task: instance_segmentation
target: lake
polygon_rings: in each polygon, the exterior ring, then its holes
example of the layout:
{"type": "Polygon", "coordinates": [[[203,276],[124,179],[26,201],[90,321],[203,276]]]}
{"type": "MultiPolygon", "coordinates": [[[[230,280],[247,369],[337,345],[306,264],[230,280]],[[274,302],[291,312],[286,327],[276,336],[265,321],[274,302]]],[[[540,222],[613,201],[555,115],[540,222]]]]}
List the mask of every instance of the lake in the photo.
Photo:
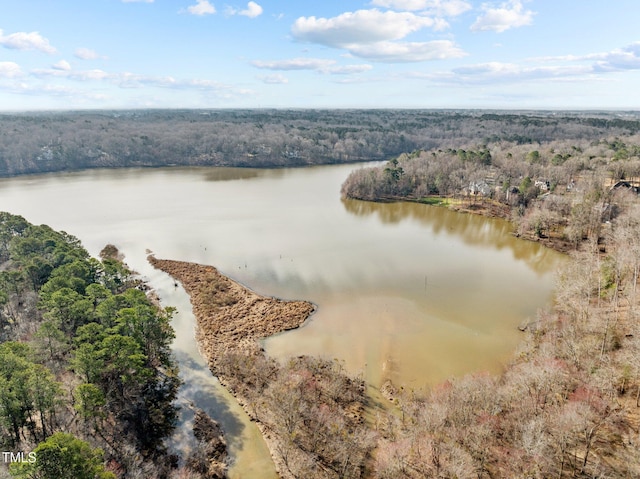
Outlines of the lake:
{"type": "MultiPolygon", "coordinates": [[[[517,327],[550,302],[554,287],[553,273],[563,260],[562,255],[536,244],[512,237],[509,223],[413,203],[382,204],[340,199],[340,184],[358,164],[275,170],[219,168],[178,168],[105,170],[0,179],[0,209],[77,236],[93,256],[110,242],[125,254],[125,261],[156,289],[164,305],[177,305],[175,350],[185,382],[180,394],[183,405],[196,404],[218,419],[229,434],[230,447],[237,461],[231,477],[273,477],[273,468],[258,431],[209,373],[193,339],[193,318],[186,294],[165,274],[151,268],[146,261],[147,249],[159,257],[214,265],[223,273],[262,294],[313,301],[319,308],[303,327],[263,340],[264,347],[271,356],[284,359],[293,355],[310,354],[339,359],[350,373],[361,374],[374,387],[389,379],[395,384],[420,390],[454,375],[477,371],[497,372],[508,361],[522,336],[517,327]]],[[[173,440],[181,446],[190,442],[187,434],[173,440]]],[[[184,419],[188,422],[190,413],[186,406],[184,419]]]]}

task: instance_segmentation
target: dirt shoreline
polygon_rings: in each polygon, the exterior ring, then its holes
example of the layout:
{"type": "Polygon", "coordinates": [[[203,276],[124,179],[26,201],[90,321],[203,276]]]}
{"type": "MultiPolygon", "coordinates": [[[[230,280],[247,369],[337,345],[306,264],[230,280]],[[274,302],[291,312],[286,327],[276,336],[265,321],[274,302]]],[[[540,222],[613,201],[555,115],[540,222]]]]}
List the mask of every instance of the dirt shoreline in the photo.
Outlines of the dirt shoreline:
{"type": "Polygon", "coordinates": [[[228,387],[228,381],[221,372],[216,361],[226,352],[241,352],[251,355],[259,349],[258,340],[274,334],[299,327],[316,309],[315,304],[305,301],[288,301],[271,297],[262,296],[222,274],[214,267],[195,263],[174,260],[158,259],[151,255],[147,259],[153,267],[165,272],[182,284],[190,299],[196,322],[196,339],[201,353],[207,362],[211,371],[234,397],[260,430],[269,450],[278,474],[282,477],[286,469],[275,452],[278,446],[277,441],[269,432],[267,426],[258,420],[248,406],[247,398],[228,387]]]}

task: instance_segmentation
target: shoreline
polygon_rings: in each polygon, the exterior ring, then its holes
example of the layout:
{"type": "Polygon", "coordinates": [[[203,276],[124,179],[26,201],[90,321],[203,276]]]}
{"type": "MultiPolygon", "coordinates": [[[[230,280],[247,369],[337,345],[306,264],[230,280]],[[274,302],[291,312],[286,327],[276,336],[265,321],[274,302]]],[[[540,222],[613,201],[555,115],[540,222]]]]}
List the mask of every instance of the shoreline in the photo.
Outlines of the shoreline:
{"type": "MultiPolygon", "coordinates": [[[[428,206],[444,208],[457,213],[469,214],[491,218],[496,218],[508,221],[513,227],[513,222],[510,217],[510,208],[506,205],[489,200],[482,200],[475,202],[465,204],[464,200],[453,202],[448,201],[452,197],[432,195],[427,198],[437,199],[437,202],[433,203],[414,197],[403,197],[389,196],[371,199],[367,199],[349,196],[346,196],[347,199],[377,203],[391,203],[404,202],[420,204],[428,206]]],[[[560,237],[554,236],[549,236],[537,237],[531,234],[521,234],[512,230],[511,235],[517,238],[532,242],[539,243],[546,247],[563,254],[568,254],[572,251],[576,251],[578,249],[568,241],[560,237]]]]}
{"type": "Polygon", "coordinates": [[[240,352],[248,355],[261,354],[262,350],[258,343],[259,339],[300,327],[316,311],[316,305],[307,301],[289,301],[262,295],[220,273],[215,267],[182,261],[159,259],[150,254],[147,259],[152,266],[168,274],[176,281],[180,282],[189,296],[196,322],[196,330],[195,337],[198,348],[213,375],[217,377],[220,383],[234,398],[258,428],[266,444],[279,477],[286,477],[286,467],[276,453],[278,446],[278,439],[270,434],[268,425],[259,420],[249,406],[249,400],[229,386],[229,381],[221,372],[216,362],[221,355],[230,352],[240,352]]]}
{"type": "Polygon", "coordinates": [[[121,170],[145,170],[174,169],[184,168],[188,169],[197,168],[205,169],[214,168],[234,168],[245,170],[255,169],[260,170],[268,170],[301,169],[313,167],[351,165],[361,165],[369,163],[385,162],[386,158],[377,159],[365,158],[344,161],[339,159],[317,163],[308,163],[303,162],[286,164],[287,163],[268,163],[264,164],[254,163],[243,164],[223,163],[198,164],[180,163],[145,164],[117,165],[100,165],[71,168],[53,169],[21,172],[8,174],[0,172],[0,180],[18,179],[23,177],[27,178],[50,175],[69,174],[79,174],[89,172],[93,172],[121,170]]]}

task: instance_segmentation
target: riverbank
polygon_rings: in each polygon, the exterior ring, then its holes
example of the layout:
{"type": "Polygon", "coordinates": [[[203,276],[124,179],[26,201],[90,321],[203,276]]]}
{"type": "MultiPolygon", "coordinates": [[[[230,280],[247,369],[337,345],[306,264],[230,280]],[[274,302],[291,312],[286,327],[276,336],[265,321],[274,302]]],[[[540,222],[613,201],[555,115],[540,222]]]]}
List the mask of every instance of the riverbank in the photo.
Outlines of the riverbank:
{"type": "Polygon", "coordinates": [[[365,424],[364,414],[367,403],[366,384],[362,378],[348,376],[340,362],[302,355],[280,363],[266,355],[258,343],[257,339],[300,326],[316,308],[312,303],[304,301],[288,301],[260,295],[219,273],[214,267],[179,261],[161,260],[148,256],[151,265],[169,274],[183,285],[190,298],[197,323],[196,339],[211,371],[235,398],[259,429],[268,448],[277,473],[282,479],[307,478],[361,478],[374,447],[373,436],[365,424]]]}
{"type": "Polygon", "coordinates": [[[576,142],[583,138],[619,137],[629,132],[638,132],[637,119],[622,119],[612,113],[601,113],[591,118],[567,112],[561,119],[556,112],[521,113],[492,111],[488,117],[473,111],[393,110],[264,110],[187,110],[176,110],[123,110],[32,112],[13,112],[0,115],[0,131],[12,132],[11,142],[0,149],[4,161],[0,165],[0,177],[93,168],[154,167],[171,165],[265,167],[302,166],[388,159],[429,146],[468,148],[491,129],[492,141],[486,147],[501,148],[513,138],[528,138],[532,143],[552,140],[576,142]]]}
{"type": "MultiPolygon", "coordinates": [[[[503,219],[513,224],[512,212],[512,208],[504,204],[494,200],[482,198],[478,199],[457,198],[433,195],[419,198],[413,197],[389,196],[379,197],[381,198],[363,200],[383,203],[404,202],[423,204],[436,207],[442,207],[460,213],[472,214],[486,217],[503,219]]],[[[516,237],[529,241],[536,242],[556,251],[565,254],[576,250],[575,244],[567,240],[561,233],[555,232],[538,236],[530,231],[525,231],[521,232],[515,231],[512,234],[516,237]]]]}
{"type": "MultiPolygon", "coordinates": [[[[512,212],[510,207],[496,201],[487,199],[483,199],[479,201],[468,201],[460,200],[457,202],[450,202],[442,204],[451,210],[462,213],[476,214],[487,217],[505,219],[513,224],[512,212]]],[[[517,237],[525,240],[540,243],[549,248],[561,253],[566,254],[577,249],[575,245],[564,238],[562,234],[556,233],[550,233],[538,236],[530,231],[519,232],[515,231],[512,234],[517,237]]]]}

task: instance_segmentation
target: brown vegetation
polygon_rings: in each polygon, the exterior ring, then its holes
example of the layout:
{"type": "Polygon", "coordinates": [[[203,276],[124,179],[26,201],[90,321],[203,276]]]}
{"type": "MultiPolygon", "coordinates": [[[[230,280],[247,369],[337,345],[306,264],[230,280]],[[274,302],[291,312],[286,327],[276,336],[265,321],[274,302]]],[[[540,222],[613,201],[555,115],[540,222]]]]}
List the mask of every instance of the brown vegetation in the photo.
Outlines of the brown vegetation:
{"type": "Polygon", "coordinates": [[[233,394],[261,429],[280,475],[285,478],[362,478],[374,443],[374,435],[364,424],[363,413],[367,400],[364,380],[347,376],[339,363],[305,356],[292,359],[283,365],[265,355],[255,340],[299,326],[315,308],[311,303],[262,297],[224,276],[213,267],[183,262],[157,259],[150,255],[149,260],[153,266],[170,274],[183,284],[191,299],[198,326],[197,339],[212,371],[233,394]]]}
{"type": "Polygon", "coordinates": [[[156,268],[166,272],[182,283],[190,297],[197,322],[197,338],[204,357],[208,360],[214,374],[219,375],[220,371],[216,364],[222,353],[240,351],[252,352],[255,348],[255,340],[300,326],[314,310],[313,304],[303,301],[286,301],[275,298],[261,296],[218,272],[214,267],[179,261],[158,259],[149,255],[148,260],[156,268]]]}
{"type": "Polygon", "coordinates": [[[227,456],[227,447],[223,432],[218,423],[209,416],[203,410],[199,408],[195,410],[193,430],[194,435],[198,443],[194,451],[192,451],[186,461],[186,465],[189,470],[199,474],[202,479],[225,479],[228,467],[226,462],[227,456]]]}
{"type": "Polygon", "coordinates": [[[605,239],[607,254],[602,254],[595,241],[582,252],[574,253],[572,260],[560,275],[555,310],[540,314],[539,321],[531,325],[516,359],[501,376],[474,375],[448,381],[425,395],[406,394],[396,399],[403,418],[390,413],[385,427],[380,428],[380,438],[376,455],[375,478],[459,477],[561,478],[576,477],[637,477],[640,473],[639,425],[640,369],[639,357],[637,275],[640,258],[640,204],[636,199],[613,221],[605,239]]]}
{"type": "MultiPolygon", "coordinates": [[[[450,380],[424,394],[386,384],[383,393],[394,404],[367,423],[363,412],[369,405],[364,380],[346,375],[339,362],[301,356],[280,364],[265,355],[255,340],[299,325],[311,314],[314,305],[261,297],[206,266],[149,258],[152,263],[182,281],[191,298],[199,325],[198,340],[211,368],[260,426],[283,478],[595,478],[640,476],[640,353],[638,279],[640,271],[640,202],[634,188],[640,175],[640,152],[637,122],[581,116],[568,120],[548,116],[468,114],[437,112],[323,112],[270,112],[255,117],[244,112],[221,113],[216,125],[229,135],[213,135],[222,143],[208,144],[210,122],[155,113],[134,115],[121,123],[106,115],[55,116],[48,122],[22,115],[2,117],[21,140],[3,142],[4,175],[64,168],[166,164],[166,157],[154,158],[168,140],[178,146],[166,149],[168,156],[187,158],[187,164],[224,164],[241,150],[241,165],[307,164],[309,154],[328,162],[383,157],[397,149],[414,150],[381,168],[358,170],[345,184],[344,194],[361,199],[426,201],[435,196],[463,211],[510,217],[518,235],[572,251],[572,259],[559,275],[555,308],[526,326],[524,341],[513,361],[499,377],[480,374],[450,380]],[[204,140],[186,153],[174,150],[191,144],[186,139],[151,135],[164,121],[186,123],[204,140]],[[477,145],[479,127],[497,133],[477,145]],[[339,119],[355,126],[326,125],[339,119]],[[250,117],[265,124],[242,125],[250,117]],[[100,141],[86,141],[86,135],[98,135],[100,141]],[[233,134],[244,128],[247,138],[233,134]],[[320,117],[325,123],[310,128],[320,117]]],[[[169,353],[171,311],[154,309],[113,248],[104,248],[102,263],[90,259],[72,236],[27,224],[23,219],[2,214],[0,242],[0,331],[3,381],[2,444],[32,446],[58,430],[68,430],[104,451],[108,468],[120,477],[224,477],[225,445],[218,427],[204,414],[196,413],[195,434],[200,443],[184,468],[174,470],[161,440],[173,429],[173,400],[178,381],[169,353]],[[30,342],[31,347],[8,340],[17,337],[30,342]]]]}
{"type": "Polygon", "coordinates": [[[630,135],[624,138],[603,137],[570,141],[564,139],[525,145],[509,142],[442,149],[419,150],[409,154],[403,154],[380,167],[354,170],[342,185],[342,196],[350,198],[377,201],[414,201],[447,206],[455,210],[506,218],[514,223],[516,235],[543,243],[562,252],[576,249],[585,240],[602,238],[603,224],[614,219],[621,210],[621,204],[630,202],[622,198],[625,193],[637,193],[640,176],[640,136],[630,135]]]}
{"type": "Polygon", "coordinates": [[[393,395],[399,411],[378,422],[379,441],[375,456],[374,478],[460,477],[491,478],[639,477],[640,469],[639,439],[640,393],[637,284],[640,267],[640,202],[636,191],[640,174],[640,137],[542,143],[534,146],[504,143],[476,149],[442,149],[402,155],[381,168],[356,170],[343,185],[343,195],[360,199],[424,201],[474,213],[503,215],[514,222],[516,235],[542,242],[562,251],[571,251],[572,259],[560,274],[554,311],[542,312],[538,320],[526,326],[526,339],[513,363],[498,377],[477,375],[451,380],[426,394],[402,393],[393,395]]]}

